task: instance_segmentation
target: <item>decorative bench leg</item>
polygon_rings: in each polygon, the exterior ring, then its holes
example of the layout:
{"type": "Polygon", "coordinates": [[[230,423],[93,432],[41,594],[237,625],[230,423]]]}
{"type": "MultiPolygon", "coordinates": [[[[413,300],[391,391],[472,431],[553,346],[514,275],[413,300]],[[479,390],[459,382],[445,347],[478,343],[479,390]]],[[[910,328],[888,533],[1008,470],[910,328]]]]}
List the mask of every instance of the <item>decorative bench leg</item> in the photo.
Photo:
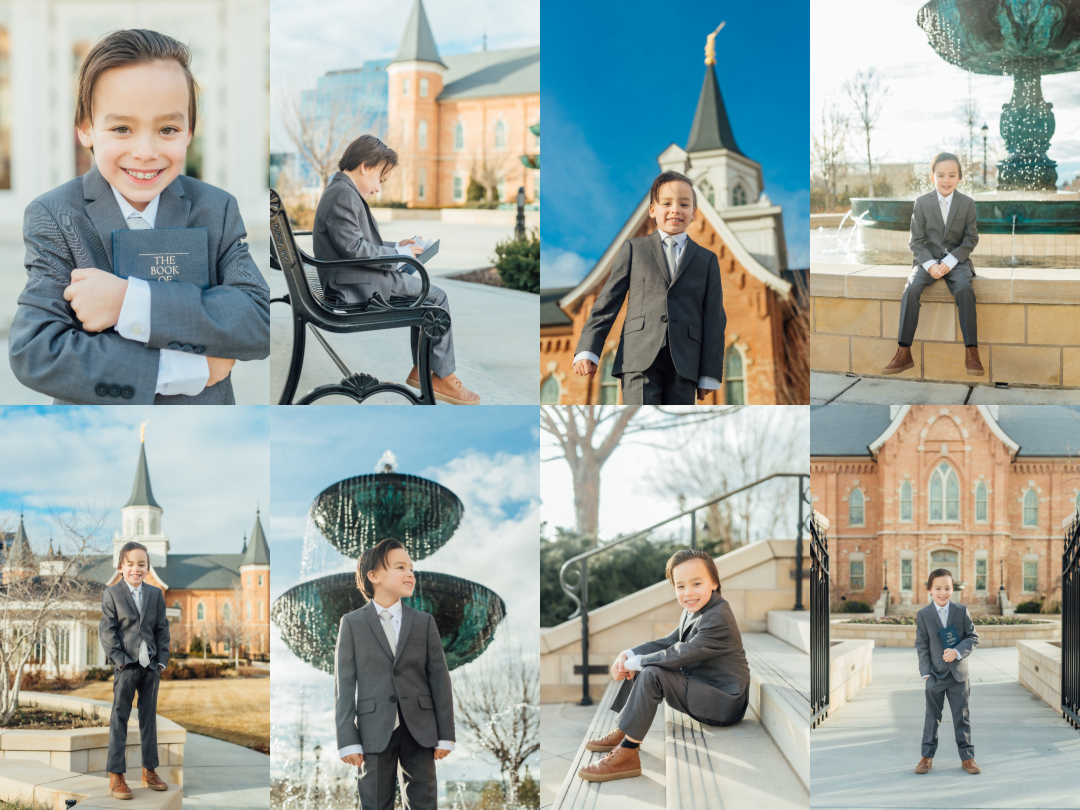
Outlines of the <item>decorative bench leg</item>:
{"type": "Polygon", "coordinates": [[[300,315],[294,312],[293,322],[294,330],[293,346],[289,370],[285,385],[278,405],[291,405],[300,379],[305,350],[306,334],[306,326],[304,318],[300,315]]]}

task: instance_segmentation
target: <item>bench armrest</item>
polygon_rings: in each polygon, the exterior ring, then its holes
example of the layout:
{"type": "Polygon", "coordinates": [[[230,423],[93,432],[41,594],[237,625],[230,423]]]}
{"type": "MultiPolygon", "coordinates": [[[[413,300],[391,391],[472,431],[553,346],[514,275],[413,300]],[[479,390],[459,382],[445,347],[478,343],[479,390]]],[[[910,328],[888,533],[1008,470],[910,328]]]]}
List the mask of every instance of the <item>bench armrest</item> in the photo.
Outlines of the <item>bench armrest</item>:
{"type": "Polygon", "coordinates": [[[297,251],[303,263],[309,264],[317,268],[343,268],[352,267],[367,268],[385,264],[389,261],[404,263],[416,268],[421,276],[422,288],[416,300],[404,309],[412,309],[420,307],[427,297],[430,287],[430,279],[424,265],[412,255],[393,255],[373,257],[336,260],[319,260],[310,256],[297,246],[297,251]]]}

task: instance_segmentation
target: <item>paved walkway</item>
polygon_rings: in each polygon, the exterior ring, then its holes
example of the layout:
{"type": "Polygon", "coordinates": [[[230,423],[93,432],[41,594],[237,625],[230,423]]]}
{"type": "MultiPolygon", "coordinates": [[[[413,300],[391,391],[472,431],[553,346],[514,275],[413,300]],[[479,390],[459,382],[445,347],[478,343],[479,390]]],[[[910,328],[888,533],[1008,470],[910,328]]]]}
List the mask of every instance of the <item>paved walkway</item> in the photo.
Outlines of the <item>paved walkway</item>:
{"type": "Polygon", "coordinates": [[[989,808],[1080,808],[1080,794],[1076,775],[1080,769],[1080,734],[1017,681],[1018,653],[1015,647],[977,649],[970,661],[971,692],[970,719],[976,760],[983,772],[975,776],[961,770],[947,704],[944,711],[933,769],[926,775],[916,775],[926,700],[914,648],[875,648],[873,655],[873,682],[831,715],[822,726],[811,733],[812,808],[895,808],[964,810],[989,808]]]}
{"type": "Polygon", "coordinates": [[[953,404],[987,405],[992,404],[1066,404],[1075,403],[1080,393],[1074,389],[1000,388],[983,385],[970,386],[962,383],[943,383],[899,378],[887,379],[853,376],[840,373],[815,371],[811,373],[810,392],[812,405],[836,402],[850,404],[953,404]]]}
{"type": "Polygon", "coordinates": [[[258,810],[270,807],[270,756],[223,741],[188,732],[184,753],[184,790],[183,807],[187,810],[258,810]]]}
{"type": "Polygon", "coordinates": [[[540,705],[540,748],[539,752],[540,808],[546,808],[551,806],[579,749],[597,709],[596,705],[582,706],[572,703],[540,705]]]}
{"type": "MultiPolygon", "coordinates": [[[[379,226],[384,239],[397,241],[419,235],[425,238],[435,238],[440,240],[439,252],[427,266],[432,276],[444,276],[493,266],[495,259],[494,247],[497,243],[514,237],[514,226],[453,224],[430,220],[391,220],[379,226]]],[[[309,252],[308,247],[302,244],[303,248],[309,252]]]]}

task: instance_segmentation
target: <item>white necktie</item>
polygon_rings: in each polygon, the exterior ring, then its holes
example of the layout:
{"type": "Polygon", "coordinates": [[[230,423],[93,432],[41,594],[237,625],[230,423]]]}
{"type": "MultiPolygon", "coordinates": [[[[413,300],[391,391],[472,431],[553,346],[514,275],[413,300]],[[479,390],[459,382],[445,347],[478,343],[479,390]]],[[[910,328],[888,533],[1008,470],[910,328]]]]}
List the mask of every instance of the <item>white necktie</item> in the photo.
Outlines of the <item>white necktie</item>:
{"type": "MultiPolygon", "coordinates": [[[[148,653],[148,649],[145,640],[140,640],[139,655],[139,662],[141,666],[148,667],[150,663],[148,653]]],[[[141,620],[143,612],[141,604],[141,589],[136,589],[131,591],[141,620]]],[[[141,621],[140,623],[140,635],[141,633],[141,621]]]]}
{"type": "MultiPolygon", "coordinates": [[[[393,617],[389,610],[382,610],[380,613],[384,631],[392,653],[396,653],[396,635],[393,624],[393,617]]],[[[394,730],[398,727],[400,723],[399,713],[395,710],[395,715],[394,730]]]]}
{"type": "Polygon", "coordinates": [[[665,254],[670,274],[672,281],[675,278],[677,266],[677,245],[675,239],[670,236],[664,238],[665,250],[665,254]]]}
{"type": "Polygon", "coordinates": [[[142,229],[152,229],[151,225],[138,215],[131,215],[126,221],[129,229],[135,230],[142,229]]]}
{"type": "Polygon", "coordinates": [[[949,207],[949,198],[940,198],[939,201],[943,222],[943,223],[947,223],[949,207]]]}

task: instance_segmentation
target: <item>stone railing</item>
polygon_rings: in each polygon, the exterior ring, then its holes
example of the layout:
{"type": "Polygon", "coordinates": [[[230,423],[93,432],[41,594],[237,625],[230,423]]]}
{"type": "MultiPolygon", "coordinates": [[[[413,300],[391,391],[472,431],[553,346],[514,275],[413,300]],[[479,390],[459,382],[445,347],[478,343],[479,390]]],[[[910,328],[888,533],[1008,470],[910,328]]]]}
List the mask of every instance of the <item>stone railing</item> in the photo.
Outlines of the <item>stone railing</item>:
{"type": "MultiPolygon", "coordinates": [[[[977,303],[980,355],[987,374],[983,378],[966,375],[963,345],[955,303],[945,284],[936,284],[925,290],[912,352],[915,366],[899,377],[938,381],[1048,387],[1080,387],[1080,323],[1074,313],[1080,298],[1077,270],[1029,268],[978,268],[974,286],[977,303]]],[[[812,266],[810,277],[812,308],[811,369],[821,371],[848,372],[863,376],[881,376],[881,369],[895,353],[901,298],[911,267],[819,264],[812,266]]]]}

